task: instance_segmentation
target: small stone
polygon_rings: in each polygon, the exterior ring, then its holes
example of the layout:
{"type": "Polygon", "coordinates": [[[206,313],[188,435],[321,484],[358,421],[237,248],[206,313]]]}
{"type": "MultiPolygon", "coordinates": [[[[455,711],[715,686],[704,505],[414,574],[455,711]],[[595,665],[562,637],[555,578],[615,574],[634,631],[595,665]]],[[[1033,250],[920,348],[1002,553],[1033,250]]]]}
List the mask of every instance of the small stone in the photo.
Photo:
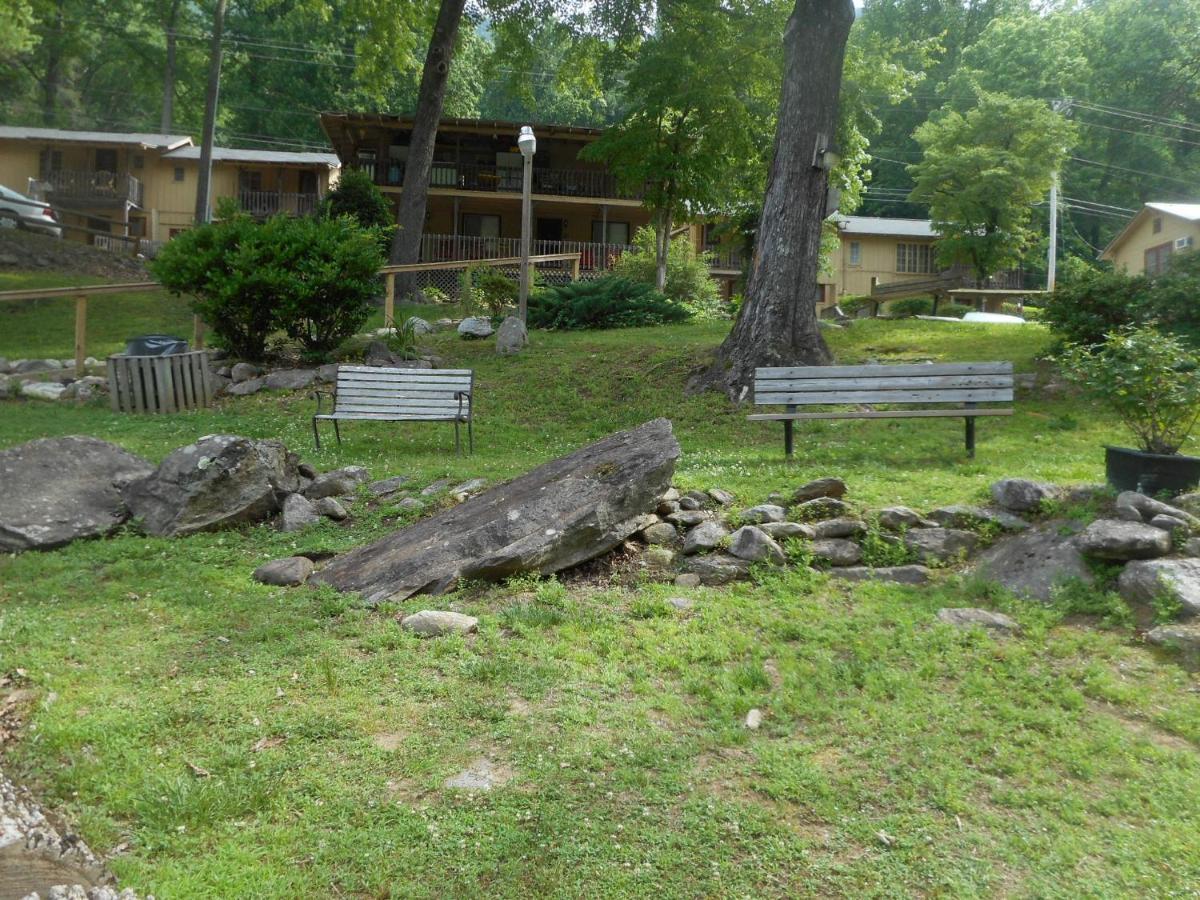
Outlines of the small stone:
{"type": "Polygon", "coordinates": [[[11,371],[15,374],[35,374],[60,370],[64,368],[62,361],[52,359],[29,359],[25,360],[18,360],[11,364],[11,371]]]}
{"type": "Polygon", "coordinates": [[[1144,524],[1119,520],[1099,519],[1089,524],[1077,538],[1077,546],[1084,555],[1102,559],[1121,560],[1144,559],[1164,556],[1171,551],[1171,537],[1167,532],[1144,524]]]}
{"type": "Polygon", "coordinates": [[[470,479],[450,489],[450,493],[457,495],[472,495],[477,493],[483,489],[488,483],[487,479],[481,478],[470,479]]]}
{"type": "Polygon", "coordinates": [[[246,396],[254,394],[260,391],[264,386],[265,382],[264,378],[259,377],[250,379],[242,382],[236,382],[228,386],[227,393],[236,396],[246,396]]]}
{"type": "Polygon", "coordinates": [[[845,538],[861,536],[866,532],[866,526],[861,520],[844,517],[817,522],[813,527],[816,539],[845,538]]]}
{"type": "Polygon", "coordinates": [[[267,585],[278,586],[297,586],[305,583],[314,570],[314,563],[303,555],[274,560],[264,564],[256,569],[251,576],[254,580],[267,585]]]}
{"type": "Polygon", "coordinates": [[[265,387],[270,390],[298,390],[311,386],[316,377],[316,371],[312,369],[283,369],[271,372],[266,376],[265,387]]]}
{"type": "Polygon", "coordinates": [[[913,530],[904,534],[904,543],[917,557],[921,562],[946,563],[965,557],[975,550],[978,545],[978,537],[971,532],[955,529],[937,527],[913,530]]]}
{"type": "Polygon", "coordinates": [[[659,499],[663,501],[678,501],[680,498],[680,493],[676,488],[672,487],[665,491],[659,499]]]}
{"type": "Polygon", "coordinates": [[[986,525],[991,525],[1006,531],[1022,531],[1029,527],[1027,522],[1015,515],[1004,510],[965,505],[951,505],[932,510],[928,515],[928,519],[938,526],[965,529],[977,528],[986,525]]]}
{"type": "Polygon", "coordinates": [[[507,316],[496,331],[496,352],[501,355],[510,355],[518,353],[528,345],[528,336],[525,324],[517,316],[507,316]]]}
{"type": "Polygon", "coordinates": [[[839,499],[845,496],[847,489],[845,482],[841,479],[836,477],[824,477],[809,482],[801,486],[792,495],[792,504],[801,504],[819,498],[828,498],[839,499]]]}
{"type": "Polygon", "coordinates": [[[1149,643],[1160,646],[1192,653],[1200,652],[1200,625],[1192,624],[1165,624],[1154,628],[1146,633],[1146,638],[1149,643]]]}
{"type": "Polygon", "coordinates": [[[707,493],[709,497],[720,506],[728,506],[733,504],[736,499],[733,494],[719,488],[712,488],[707,493]]]}
{"type": "Polygon", "coordinates": [[[420,510],[424,508],[424,503],[416,498],[404,498],[397,503],[396,507],[401,510],[409,511],[414,510],[420,510]]]}
{"type": "Polygon", "coordinates": [[[680,611],[687,611],[693,609],[694,603],[691,599],[684,597],[673,597],[668,599],[668,603],[674,608],[680,611]]]}
{"type": "Polygon", "coordinates": [[[1187,522],[1174,516],[1163,514],[1159,514],[1152,517],[1148,524],[1152,527],[1171,533],[1178,531],[1186,535],[1189,530],[1189,526],[1187,522]]]}
{"type": "Polygon", "coordinates": [[[658,522],[645,529],[640,533],[643,540],[649,545],[671,545],[679,542],[679,535],[677,529],[668,522],[658,522]]]}
{"type": "Polygon", "coordinates": [[[1043,502],[1059,498],[1063,492],[1058,486],[1048,483],[1019,478],[1009,478],[994,483],[990,489],[994,502],[1004,509],[1015,512],[1031,512],[1039,510],[1043,502]]]}
{"type": "Polygon", "coordinates": [[[22,385],[21,392],[23,396],[46,401],[58,401],[67,390],[67,386],[56,382],[30,382],[22,385]]]}
{"type": "Polygon", "coordinates": [[[787,559],[779,545],[763,531],[751,524],[738,528],[730,537],[729,552],[735,556],[753,562],[767,562],[781,566],[787,559]]]}
{"type": "Polygon", "coordinates": [[[239,362],[232,366],[230,370],[230,377],[235,384],[239,384],[257,378],[261,372],[258,367],[249,363],[243,362],[239,362]]]}
{"type": "Polygon", "coordinates": [[[686,571],[697,576],[702,585],[720,585],[749,577],[751,563],[723,552],[689,557],[684,565],[686,571]]]}
{"type": "Polygon", "coordinates": [[[729,536],[728,530],[717,521],[703,521],[687,531],[684,536],[682,550],[683,554],[688,556],[698,553],[711,551],[719,547],[729,536]]]}
{"type": "Polygon", "coordinates": [[[318,470],[311,464],[307,463],[300,463],[297,467],[297,471],[300,476],[309,479],[310,481],[316,479],[319,474],[318,470]]]}
{"type": "Polygon", "coordinates": [[[925,527],[932,527],[936,523],[922,516],[916,511],[904,506],[895,506],[880,510],[878,517],[881,527],[891,530],[900,530],[904,528],[925,527]]]}
{"type": "Polygon", "coordinates": [[[1153,498],[1133,491],[1122,491],[1117,497],[1114,503],[1115,510],[1118,518],[1128,521],[1150,521],[1157,516],[1166,516],[1181,521],[1194,528],[1200,528],[1200,519],[1184,509],[1164,503],[1153,498]]]}
{"type": "Polygon", "coordinates": [[[677,526],[688,528],[696,526],[710,519],[710,515],[707,512],[698,510],[682,510],[667,515],[665,520],[677,526]]]}
{"type": "Polygon", "coordinates": [[[811,546],[811,551],[814,558],[835,567],[846,566],[854,566],[862,560],[862,548],[851,540],[833,538],[835,539],[815,540],[811,546]]]}
{"type": "Polygon", "coordinates": [[[940,608],[936,615],[940,621],[961,629],[968,629],[976,627],[1003,634],[1011,634],[1020,630],[1018,623],[1006,615],[978,608],[940,608]]]}
{"type": "Polygon", "coordinates": [[[745,727],[749,730],[756,731],[761,727],[763,720],[763,715],[760,709],[753,708],[747,712],[744,722],[745,727]]]}
{"type": "Polygon", "coordinates": [[[757,526],[774,540],[779,541],[790,539],[799,539],[812,540],[816,538],[816,534],[814,526],[808,524],[784,521],[786,522],[774,522],[762,523],[757,526]]]}
{"type": "Polygon", "coordinates": [[[850,566],[830,569],[830,574],[835,577],[852,581],[878,581],[902,584],[926,584],[929,580],[929,569],[921,565],[911,564],[907,565],[879,567],[859,566],[850,566]]]}
{"type": "Polygon", "coordinates": [[[699,575],[694,573],[682,573],[677,575],[674,581],[674,586],[682,588],[692,588],[699,587],[701,583],[701,579],[699,575]]]}
{"type": "Polygon", "coordinates": [[[758,524],[770,522],[778,523],[785,520],[787,513],[783,507],[771,504],[763,504],[746,509],[740,516],[740,522],[751,524],[758,524]]]}
{"type": "Polygon", "coordinates": [[[656,512],[659,516],[666,517],[680,510],[679,502],[671,500],[660,500],[656,508],[656,512]]]}
{"type": "Polygon", "coordinates": [[[422,336],[434,333],[434,327],[426,320],[420,317],[412,316],[405,321],[405,327],[411,328],[413,334],[417,336],[422,336]]]}
{"type": "Polygon", "coordinates": [[[331,384],[336,383],[339,364],[335,363],[330,363],[319,366],[316,370],[316,380],[321,383],[326,384],[331,384]]]}
{"type": "Polygon", "coordinates": [[[852,510],[849,504],[841,500],[830,497],[819,497],[804,502],[792,508],[793,516],[802,521],[815,521],[848,515],[852,510]]]}
{"type": "Polygon", "coordinates": [[[703,508],[703,504],[694,498],[689,496],[683,496],[678,502],[679,508],[683,510],[699,510],[703,508]]]}
{"type": "Polygon", "coordinates": [[[478,618],[450,611],[423,610],[417,613],[402,617],[401,628],[420,637],[435,637],[450,634],[465,634],[477,632],[478,618]]]}
{"type": "Polygon", "coordinates": [[[343,521],[349,517],[349,513],[341,503],[333,497],[324,497],[317,500],[314,505],[315,511],[320,515],[335,521],[343,521]]]}
{"type": "Polygon", "coordinates": [[[664,573],[673,569],[676,563],[676,553],[667,546],[659,545],[652,545],[647,547],[642,557],[642,562],[647,568],[656,572],[664,573]]]}
{"type": "Polygon", "coordinates": [[[299,531],[313,524],[319,520],[319,516],[313,504],[303,495],[293,492],[285,497],[280,515],[280,530],[284,532],[292,532],[299,531]]]}
{"type": "Polygon", "coordinates": [[[345,496],[354,494],[358,485],[369,481],[369,472],[361,466],[346,466],[320,475],[305,489],[304,493],[307,498],[314,501],[324,497],[339,496],[345,496]]]}
{"type": "Polygon", "coordinates": [[[367,489],[370,494],[376,497],[384,497],[399,491],[403,486],[409,482],[409,477],[402,475],[375,481],[368,484],[367,489]]]}
{"type": "Polygon", "coordinates": [[[492,335],[494,330],[490,320],[480,317],[467,317],[462,320],[457,329],[459,335],[466,339],[483,339],[492,335]]]}
{"type": "Polygon", "coordinates": [[[420,491],[420,496],[432,496],[448,489],[451,483],[449,479],[438,479],[428,485],[420,491]]]}

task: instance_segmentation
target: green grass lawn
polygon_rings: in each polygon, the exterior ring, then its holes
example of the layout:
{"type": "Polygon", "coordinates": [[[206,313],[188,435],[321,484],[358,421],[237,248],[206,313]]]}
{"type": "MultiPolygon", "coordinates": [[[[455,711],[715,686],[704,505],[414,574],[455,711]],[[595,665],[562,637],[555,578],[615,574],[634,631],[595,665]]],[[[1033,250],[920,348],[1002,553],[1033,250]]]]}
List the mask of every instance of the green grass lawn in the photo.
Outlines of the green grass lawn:
{"type": "MultiPolygon", "coordinates": [[[[111,861],[123,882],[163,898],[342,896],[1183,896],[1200,883],[1200,695],[1192,672],[1141,644],[1132,629],[1022,603],[950,574],[928,588],[840,584],[806,570],[762,575],[750,585],[685,592],[696,604],[686,615],[665,603],[680,590],[639,580],[628,566],[546,581],[522,580],[366,611],[332,592],[265,588],[248,577],[259,562],[303,549],[348,549],[389,531],[390,507],[360,508],[352,522],[285,536],[264,527],[166,541],[126,534],[49,553],[0,558],[0,675],[20,668],[39,696],[4,768],[31,785],[111,861]],[[482,618],[478,636],[421,642],[399,631],[395,613],[452,606],[482,618]],[[1021,637],[1002,641],[936,624],[935,611],[943,605],[1002,608],[1025,626],[1021,637]],[[442,780],[485,755],[513,779],[487,796],[443,791],[442,780]],[[767,715],[758,733],[740,726],[752,706],[767,715]]],[[[683,384],[728,326],[708,324],[600,333],[536,335],[527,354],[500,360],[489,345],[436,335],[431,350],[477,372],[477,454],[454,458],[450,426],[350,424],[340,449],[311,450],[310,403],[299,395],[255,395],[197,414],[152,418],[112,415],[105,407],[0,402],[0,447],[47,435],[83,433],[107,438],[154,459],[206,433],[280,437],[321,469],[355,462],[384,475],[506,478],[609,432],[662,414],[672,419],[683,448],[676,481],[683,487],[728,487],[747,505],[818,474],[845,476],[855,501],[919,506],[979,500],[996,477],[1025,474],[1069,483],[1102,479],[1102,443],[1121,439],[1112,421],[1076,402],[1021,396],[1014,418],[980,421],[978,459],[963,458],[961,421],[833,422],[798,427],[797,464],[783,465],[781,428],[750,422],[718,396],[685,396],[683,384]]],[[[1011,359],[1026,373],[1051,339],[1042,329],[867,321],[829,336],[840,361],[1011,359]]],[[[15,335],[41,334],[48,310],[19,312],[0,334],[0,356],[34,356],[15,335]]],[[[131,326],[115,314],[108,326],[122,341],[131,326]]],[[[143,330],[172,330],[170,315],[143,330]]]]}

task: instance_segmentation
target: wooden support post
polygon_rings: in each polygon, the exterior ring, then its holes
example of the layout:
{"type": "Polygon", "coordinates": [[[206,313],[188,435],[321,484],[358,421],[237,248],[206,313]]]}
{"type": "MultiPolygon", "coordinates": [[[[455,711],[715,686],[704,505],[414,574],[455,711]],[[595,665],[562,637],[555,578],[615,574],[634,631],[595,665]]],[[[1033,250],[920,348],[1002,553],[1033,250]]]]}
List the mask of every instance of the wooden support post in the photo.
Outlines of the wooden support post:
{"type": "Polygon", "coordinates": [[[572,267],[572,281],[577,281],[580,279],[581,269],[581,256],[576,256],[572,261],[571,265],[572,267]]]}
{"type": "Polygon", "coordinates": [[[75,372],[77,377],[82,377],[85,373],[86,344],[87,306],[87,295],[76,296],[75,311],[75,331],[74,344],[75,372]]]}
{"type": "Polygon", "coordinates": [[[395,327],[394,311],[395,301],[395,273],[387,273],[385,276],[386,292],[385,299],[385,327],[395,327]]]}
{"type": "MultiPolygon", "coordinates": [[[[785,437],[785,457],[787,462],[794,462],[794,437],[793,433],[794,427],[794,421],[790,419],[784,421],[785,437]]],[[[787,413],[794,413],[796,410],[796,405],[790,404],[786,406],[787,413]]]]}
{"type": "Polygon", "coordinates": [[[200,350],[204,349],[205,341],[205,326],[202,318],[198,315],[193,315],[193,340],[191,349],[196,350],[200,350]]]}

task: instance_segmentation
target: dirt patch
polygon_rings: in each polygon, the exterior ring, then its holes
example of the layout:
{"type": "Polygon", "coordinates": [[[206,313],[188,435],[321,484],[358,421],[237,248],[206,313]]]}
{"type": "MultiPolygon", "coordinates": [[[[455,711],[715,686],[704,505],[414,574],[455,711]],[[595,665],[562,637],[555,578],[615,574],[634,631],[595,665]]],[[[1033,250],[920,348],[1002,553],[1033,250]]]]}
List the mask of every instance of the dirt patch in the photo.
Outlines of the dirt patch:
{"type": "Polygon", "coordinates": [[[401,747],[408,736],[406,732],[388,732],[376,734],[371,737],[372,742],[378,749],[389,752],[397,750],[401,747]]]}
{"type": "Polygon", "coordinates": [[[55,239],[47,236],[15,229],[0,229],[0,272],[33,271],[44,270],[57,272],[66,276],[75,275],[97,277],[121,281],[138,281],[151,280],[144,260],[119,253],[100,250],[77,241],[55,239]]]}
{"type": "Polygon", "coordinates": [[[1168,731],[1134,714],[1096,700],[1089,700],[1088,704],[1094,713],[1118,722],[1123,728],[1146,739],[1160,749],[1182,752],[1196,753],[1200,751],[1200,747],[1183,737],[1168,731]]]}

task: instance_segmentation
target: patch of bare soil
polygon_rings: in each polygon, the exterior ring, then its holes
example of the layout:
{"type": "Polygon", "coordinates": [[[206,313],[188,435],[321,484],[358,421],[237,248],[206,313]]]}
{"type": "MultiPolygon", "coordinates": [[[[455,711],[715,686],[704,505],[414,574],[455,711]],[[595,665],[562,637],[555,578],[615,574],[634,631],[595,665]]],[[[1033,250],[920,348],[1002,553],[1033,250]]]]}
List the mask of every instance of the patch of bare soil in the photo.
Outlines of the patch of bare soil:
{"type": "Polygon", "coordinates": [[[125,254],[101,250],[80,242],[55,238],[18,229],[1,228],[0,233],[0,272],[35,271],[52,271],[68,276],[91,276],[117,281],[138,281],[151,280],[144,259],[135,258],[125,254]]]}

